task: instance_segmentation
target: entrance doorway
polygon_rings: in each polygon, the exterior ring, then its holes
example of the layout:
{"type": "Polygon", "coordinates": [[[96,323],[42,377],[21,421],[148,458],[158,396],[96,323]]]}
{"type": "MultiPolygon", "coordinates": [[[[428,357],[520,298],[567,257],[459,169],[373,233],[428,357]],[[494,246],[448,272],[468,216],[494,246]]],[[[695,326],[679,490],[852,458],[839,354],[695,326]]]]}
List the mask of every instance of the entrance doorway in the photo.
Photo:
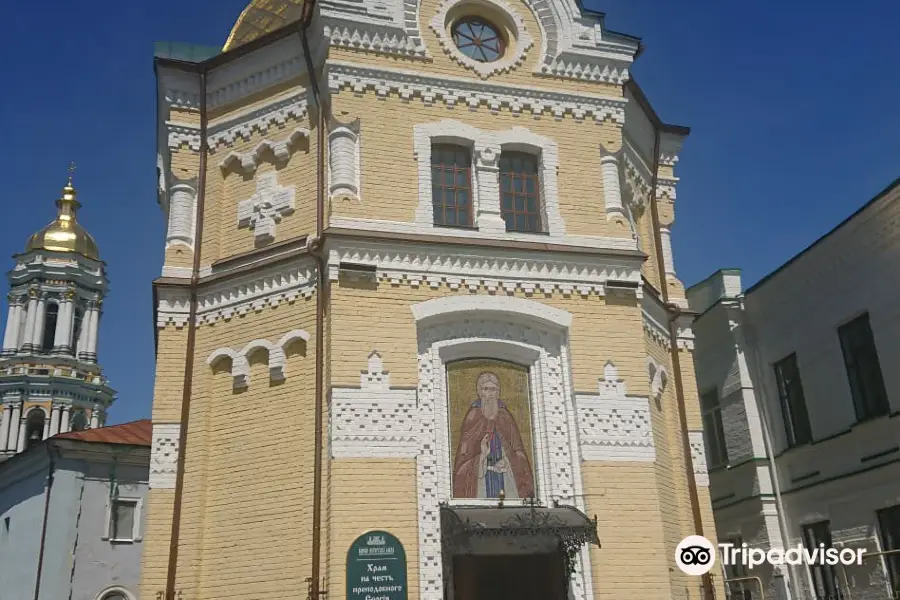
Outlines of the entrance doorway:
{"type": "Polygon", "coordinates": [[[563,555],[559,552],[546,554],[492,555],[457,555],[453,559],[454,598],[448,600],[567,600],[567,582],[563,555]]]}

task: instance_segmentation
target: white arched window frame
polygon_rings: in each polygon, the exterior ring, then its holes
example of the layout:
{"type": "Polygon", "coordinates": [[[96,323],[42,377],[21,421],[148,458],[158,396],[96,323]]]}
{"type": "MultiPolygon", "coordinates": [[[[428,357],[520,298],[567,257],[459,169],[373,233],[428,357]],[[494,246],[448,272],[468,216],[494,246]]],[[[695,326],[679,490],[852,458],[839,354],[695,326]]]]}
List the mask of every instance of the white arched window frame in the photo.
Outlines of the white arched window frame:
{"type": "Polygon", "coordinates": [[[416,212],[416,224],[422,229],[435,229],[433,219],[431,149],[435,144],[453,144],[469,148],[472,152],[472,200],[475,228],[482,232],[504,235],[510,239],[529,240],[543,237],[560,238],[565,236],[565,224],[559,209],[558,184],[558,147],[555,141],[522,127],[516,127],[502,131],[482,130],[456,120],[446,119],[433,123],[417,125],[414,129],[414,150],[418,165],[419,200],[416,212]],[[539,157],[539,167],[542,233],[507,233],[500,209],[499,158],[504,150],[525,152],[539,157]]]}
{"type": "Polygon", "coordinates": [[[112,586],[105,589],[96,596],[96,600],[112,600],[117,598],[117,596],[121,596],[128,600],[136,600],[136,596],[127,589],[121,586],[112,586]]]}

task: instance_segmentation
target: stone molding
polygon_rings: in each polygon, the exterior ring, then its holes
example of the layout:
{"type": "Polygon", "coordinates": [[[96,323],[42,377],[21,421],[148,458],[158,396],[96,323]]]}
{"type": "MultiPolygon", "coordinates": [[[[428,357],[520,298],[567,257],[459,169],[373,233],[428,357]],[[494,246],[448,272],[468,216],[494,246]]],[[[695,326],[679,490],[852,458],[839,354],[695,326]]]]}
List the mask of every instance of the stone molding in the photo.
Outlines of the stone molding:
{"type": "Polygon", "coordinates": [[[451,59],[463,67],[477,73],[482,79],[486,79],[495,74],[509,72],[518,68],[523,64],[526,54],[534,45],[534,38],[528,33],[523,19],[511,5],[503,0],[480,0],[480,3],[493,7],[506,17],[506,23],[507,29],[511,30],[514,40],[512,52],[505,55],[498,60],[491,62],[483,62],[477,61],[465,55],[456,48],[450,33],[449,13],[456,7],[468,3],[470,0],[444,0],[429,24],[435,34],[442,49],[451,59]]]}
{"type": "Polygon", "coordinates": [[[625,139],[622,164],[623,179],[630,192],[630,205],[640,210],[648,206],[652,188],[651,182],[652,178],[651,170],[637,151],[629,142],[625,139]]]}
{"type": "Polygon", "coordinates": [[[180,447],[180,437],[181,425],[177,423],[153,423],[152,428],[151,454],[149,476],[149,488],[154,489],[174,489],[176,484],[177,469],[180,447]]]}
{"type": "MultiPolygon", "coordinates": [[[[584,510],[584,503],[575,409],[571,384],[567,328],[549,324],[519,311],[521,305],[480,309],[473,305],[467,312],[447,303],[443,313],[434,299],[411,307],[415,314],[430,316],[417,321],[419,355],[418,418],[419,452],[417,459],[417,479],[419,514],[420,592],[422,598],[438,600],[443,597],[443,561],[440,532],[439,506],[440,502],[452,502],[448,403],[444,373],[447,362],[473,356],[490,356],[529,366],[535,448],[535,477],[537,493],[544,502],[567,504],[584,510]],[[447,322],[441,315],[453,317],[447,322]]],[[[589,551],[585,548],[579,553],[571,584],[573,597],[577,600],[592,597],[589,551]]],[[[543,309],[537,306],[528,313],[542,313],[543,309]]],[[[471,505],[478,500],[459,500],[471,505]]]]}
{"type": "Polygon", "coordinates": [[[168,148],[172,151],[176,151],[186,147],[195,152],[199,152],[201,143],[201,139],[199,126],[171,121],[166,121],[167,141],[168,148]]]}
{"type": "Polygon", "coordinates": [[[229,348],[220,348],[214,351],[207,359],[207,364],[213,368],[219,361],[227,358],[231,360],[231,374],[233,378],[233,389],[239,389],[248,387],[250,382],[250,371],[249,360],[252,354],[259,350],[266,350],[268,357],[268,364],[270,379],[272,383],[286,380],[286,350],[290,345],[299,340],[306,342],[310,339],[309,333],[304,330],[297,329],[287,333],[274,344],[265,339],[257,339],[250,342],[241,350],[236,350],[229,348]]]}
{"type": "Polygon", "coordinates": [[[352,123],[348,124],[333,122],[328,137],[329,148],[328,165],[328,179],[329,199],[334,200],[350,199],[359,202],[361,198],[360,135],[360,122],[358,118],[352,123]]]}
{"type": "Polygon", "coordinates": [[[473,223],[478,230],[499,234],[506,234],[506,227],[501,215],[500,186],[498,176],[498,160],[504,150],[521,151],[538,156],[540,165],[541,219],[542,228],[553,238],[565,237],[565,226],[559,207],[557,174],[559,161],[557,144],[554,140],[534,133],[523,127],[516,127],[503,131],[482,130],[462,122],[450,119],[445,119],[438,122],[416,125],[414,129],[414,152],[418,165],[419,200],[416,212],[416,225],[425,230],[435,230],[433,211],[431,151],[433,143],[455,143],[471,149],[473,167],[471,204],[474,212],[473,223]]]}
{"type": "Polygon", "coordinates": [[[308,94],[305,90],[300,93],[292,92],[287,98],[280,98],[254,110],[228,114],[227,119],[215,120],[210,124],[210,132],[208,138],[208,145],[212,151],[223,145],[229,146],[241,139],[248,142],[254,133],[264,135],[274,128],[283,127],[292,121],[299,122],[304,121],[308,114],[308,94]]]}
{"type": "Polygon", "coordinates": [[[294,213],[296,186],[281,186],[278,182],[278,171],[274,171],[256,176],[256,191],[249,199],[237,202],[237,224],[239,228],[247,227],[253,230],[256,245],[266,244],[274,241],[276,232],[276,224],[280,222],[283,217],[294,213]]]}
{"type": "Polygon", "coordinates": [[[580,394],[576,395],[581,456],[584,461],[623,461],[654,462],[656,458],[649,401],[643,397],[627,397],[625,382],[620,379],[615,364],[610,361],[605,364],[603,379],[598,380],[598,393],[594,395],[580,394]]]}
{"type": "Polygon", "coordinates": [[[517,291],[540,294],[560,293],[564,296],[605,295],[605,285],[608,280],[635,282],[639,284],[641,280],[639,260],[618,260],[614,258],[598,256],[566,260],[533,253],[497,250],[493,248],[464,248],[457,251],[435,244],[388,244],[367,241],[364,245],[339,241],[329,243],[329,279],[334,281],[338,280],[340,263],[345,262],[376,266],[377,277],[394,285],[407,284],[413,287],[426,286],[436,289],[444,285],[452,289],[466,288],[472,291],[485,290],[491,293],[511,294],[517,291]]]}
{"type": "Polygon", "coordinates": [[[497,83],[449,76],[438,76],[391,68],[363,66],[341,61],[330,61],[328,65],[328,82],[330,91],[335,93],[345,89],[357,94],[372,90],[380,97],[385,98],[394,93],[404,100],[418,99],[427,105],[442,102],[450,106],[465,105],[472,110],[484,105],[493,112],[499,112],[503,108],[507,108],[514,114],[531,114],[536,117],[546,116],[561,119],[568,116],[578,119],[592,119],[598,123],[609,121],[620,126],[625,123],[624,108],[628,101],[621,98],[497,83]]]}
{"type": "Polygon", "coordinates": [[[463,314],[480,312],[503,313],[514,313],[523,318],[541,323],[545,326],[568,329],[572,322],[572,315],[566,311],[541,303],[516,297],[470,296],[446,296],[416,304],[411,307],[415,320],[422,324],[442,319],[452,320],[461,318],[463,314]]]}
{"type": "Polygon", "coordinates": [[[308,139],[310,132],[305,128],[297,128],[283,139],[276,141],[265,139],[258,143],[253,150],[244,153],[232,151],[220,162],[219,166],[223,173],[232,170],[251,176],[264,161],[269,150],[274,156],[275,160],[282,163],[288,160],[293,152],[297,150],[301,140],[308,139]]]}
{"type": "Polygon", "coordinates": [[[647,361],[648,375],[651,391],[651,397],[658,406],[661,401],[662,397],[667,387],[669,375],[667,369],[652,358],[648,356],[647,361]]]}
{"type": "MultiPolygon", "coordinates": [[[[242,316],[251,312],[260,312],[267,307],[273,308],[284,302],[292,303],[299,298],[310,298],[315,292],[316,283],[313,266],[303,263],[267,270],[247,276],[231,278],[218,284],[211,285],[198,295],[197,324],[212,324],[221,319],[228,320],[235,316],[242,316]]],[[[185,288],[158,288],[157,327],[163,328],[170,324],[180,328],[187,324],[189,316],[189,293],[185,288]]]]}
{"type": "Polygon", "coordinates": [[[384,369],[381,355],[375,350],[368,356],[368,369],[361,372],[359,388],[333,387],[331,391],[330,429],[331,433],[330,444],[332,458],[415,458],[419,451],[417,428],[416,389],[391,389],[389,372],[384,369]]]}
{"type": "Polygon", "coordinates": [[[707,469],[706,451],[705,446],[703,431],[689,431],[688,433],[695,480],[698,486],[705,487],[709,487],[709,477],[707,469]]]}

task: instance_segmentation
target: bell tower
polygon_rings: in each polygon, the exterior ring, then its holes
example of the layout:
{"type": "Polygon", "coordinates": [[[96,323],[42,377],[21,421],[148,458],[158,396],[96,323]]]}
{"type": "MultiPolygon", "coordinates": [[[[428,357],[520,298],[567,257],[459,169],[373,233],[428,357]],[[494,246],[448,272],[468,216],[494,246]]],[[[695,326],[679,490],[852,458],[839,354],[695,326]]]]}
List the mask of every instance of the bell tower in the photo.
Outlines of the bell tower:
{"type": "Polygon", "coordinates": [[[58,433],[99,427],[104,424],[107,409],[115,399],[115,392],[108,385],[97,361],[98,334],[103,302],[108,288],[108,281],[95,239],[77,222],[77,212],[80,207],[71,174],[57,202],[57,216],[53,221],[30,237],[23,253],[14,256],[15,266],[7,275],[9,283],[9,309],[4,331],[0,368],[0,401],[3,407],[0,422],[0,461],[58,433]]]}

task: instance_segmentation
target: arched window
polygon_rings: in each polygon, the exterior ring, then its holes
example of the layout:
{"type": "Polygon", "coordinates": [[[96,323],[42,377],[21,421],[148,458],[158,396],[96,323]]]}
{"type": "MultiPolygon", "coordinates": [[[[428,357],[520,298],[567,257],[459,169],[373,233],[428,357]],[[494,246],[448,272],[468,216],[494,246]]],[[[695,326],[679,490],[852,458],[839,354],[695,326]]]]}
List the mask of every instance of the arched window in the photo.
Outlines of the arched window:
{"type": "Polygon", "coordinates": [[[467,147],[447,144],[434,144],[432,148],[432,196],[434,215],[434,225],[472,227],[472,215],[471,152],[467,147]]]}
{"type": "Polygon", "coordinates": [[[28,414],[26,422],[26,428],[25,432],[26,438],[26,447],[30,448],[34,445],[42,441],[45,422],[45,413],[39,408],[33,408],[28,414]]]}
{"type": "Polygon", "coordinates": [[[46,308],[41,348],[46,351],[53,350],[59,309],[59,305],[55,303],[49,303],[46,308]]]}
{"type": "Polygon", "coordinates": [[[96,600],[134,600],[134,596],[129,591],[124,588],[119,586],[108,588],[102,592],[97,596],[96,600]]]}
{"type": "Polygon", "coordinates": [[[84,411],[79,411],[74,414],[71,421],[71,431],[81,431],[87,429],[87,420],[84,411]]]}
{"type": "Polygon", "coordinates": [[[503,152],[500,158],[500,180],[501,214],[506,224],[507,231],[536,233],[541,231],[540,179],[538,174],[539,162],[538,157],[524,152],[503,152]]]}

